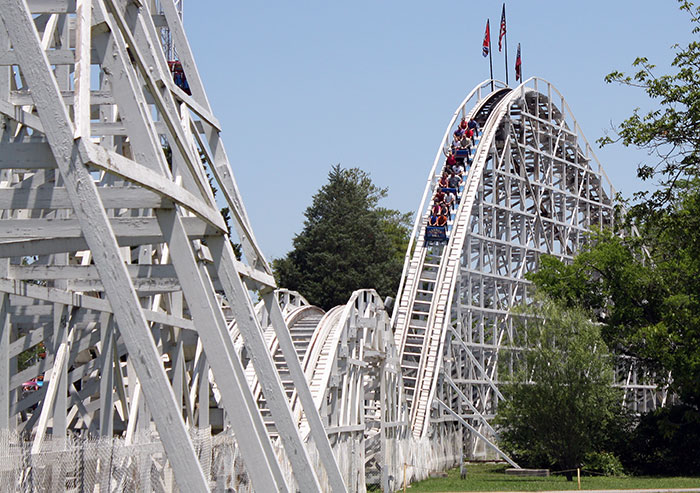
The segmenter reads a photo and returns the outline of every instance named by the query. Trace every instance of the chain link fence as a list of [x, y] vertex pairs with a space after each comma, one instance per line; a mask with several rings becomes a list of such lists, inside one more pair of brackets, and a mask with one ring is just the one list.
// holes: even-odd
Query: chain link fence
[[[70, 434], [64, 438], [46, 437], [39, 453], [31, 453], [31, 442], [26, 435], [0, 430], [0, 492], [36, 493], [71, 492], [177, 492], [173, 472], [166, 458], [162, 444], [155, 432], [144, 431], [136, 434], [130, 444], [123, 438], [96, 438], [78, 434]], [[244, 492], [253, 491], [232, 435], [222, 434], [212, 437], [209, 429], [191, 431], [192, 441], [203, 470], [208, 479], [212, 491], [229, 492], [233, 491]]]

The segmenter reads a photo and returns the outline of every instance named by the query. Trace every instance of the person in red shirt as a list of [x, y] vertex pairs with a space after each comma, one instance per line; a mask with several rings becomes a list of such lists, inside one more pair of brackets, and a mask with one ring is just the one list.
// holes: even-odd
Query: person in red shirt
[[438, 189], [434, 197], [434, 203], [439, 204], [443, 203], [445, 200], [445, 193], [441, 190], [443, 189]]

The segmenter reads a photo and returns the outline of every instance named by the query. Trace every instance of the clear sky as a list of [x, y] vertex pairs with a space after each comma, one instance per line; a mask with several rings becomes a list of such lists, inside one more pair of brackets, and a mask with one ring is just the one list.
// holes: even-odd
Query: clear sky
[[[382, 206], [416, 212], [442, 134], [455, 108], [473, 87], [489, 76], [488, 58], [481, 57], [481, 44], [487, 17], [491, 19], [495, 79], [505, 79], [504, 60], [496, 45], [502, 2], [392, 0], [320, 1], [189, 1], [185, 2], [185, 27], [214, 112], [222, 123], [225, 146], [258, 240], [269, 261], [291, 250], [293, 236], [303, 228], [303, 212], [335, 163], [368, 171], [377, 185], [390, 188]], [[674, 43], [688, 44], [692, 37], [687, 14], [679, 11], [675, 0], [591, 0], [587, 2], [560, 0], [509, 1], [506, 6], [511, 87], [514, 83], [514, 62], [517, 43], [521, 43], [524, 78], [536, 75], [550, 81], [562, 92], [591, 145], [636, 107], [651, 107], [642, 91], [605, 84], [603, 77], [614, 69], [629, 71], [636, 56], [647, 56], [663, 74], [669, 70]], [[636, 165], [645, 155], [617, 145], [595, 151], [616, 188], [628, 196], [645, 186], [635, 178]]]

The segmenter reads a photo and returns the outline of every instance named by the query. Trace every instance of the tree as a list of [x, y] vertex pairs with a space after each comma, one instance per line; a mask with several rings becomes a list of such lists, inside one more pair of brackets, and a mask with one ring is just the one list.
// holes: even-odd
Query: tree
[[535, 467], [555, 467], [565, 471], [583, 466], [586, 458], [596, 454], [613, 452], [619, 432], [628, 428], [628, 421], [622, 407], [622, 395], [620, 389], [612, 387], [613, 377], [612, 358], [601, 336], [599, 328], [584, 310], [562, 306], [547, 298], [540, 297], [530, 306], [519, 311], [519, 344], [521, 348], [514, 353], [516, 366], [512, 382], [504, 386], [506, 399], [500, 403], [496, 422], [502, 446], [524, 465]]
[[568, 266], [554, 257], [541, 257], [538, 271], [527, 275], [541, 291], [570, 306], [580, 306], [596, 314], [606, 343], [617, 353], [632, 356], [654, 373], [658, 384], [667, 386], [687, 404], [696, 407], [700, 406], [700, 180], [678, 182], [668, 203], [663, 210], [647, 215], [645, 221], [639, 224], [639, 237], [620, 238], [609, 231], [591, 235], [587, 244]]
[[[616, 129], [614, 137], [603, 137], [599, 142], [604, 145], [620, 141], [626, 146], [635, 146], [648, 151], [651, 160], [638, 166], [638, 176], [643, 179], [660, 178], [660, 187], [649, 197], [644, 193], [639, 193], [637, 197], [649, 199], [638, 204], [638, 213], [660, 208], [669, 200], [678, 181], [699, 176], [700, 166], [700, 42], [694, 41], [684, 48], [674, 45], [678, 51], [672, 63], [677, 70], [675, 74], [659, 75], [654, 74], [655, 66], [645, 57], [638, 57], [633, 64], [639, 70], [633, 75], [627, 75], [617, 70], [605, 76], [606, 81], [642, 88], [651, 99], [659, 102], [659, 107], [642, 115], [638, 109]], [[689, 12], [693, 34], [700, 33], [700, 7], [686, 0], [679, 0], [681, 10]]]
[[388, 190], [375, 186], [367, 173], [357, 168], [346, 169], [336, 164], [329, 173], [327, 182], [313, 197], [312, 205], [306, 209], [304, 228], [293, 240], [293, 249], [284, 258], [273, 260], [273, 266], [279, 285], [299, 291], [311, 302], [327, 310], [335, 306], [346, 302], [353, 291], [362, 288], [374, 288], [382, 296], [394, 295], [397, 290], [410, 231], [409, 224], [410, 216], [397, 211], [378, 207], [379, 201], [386, 196]]

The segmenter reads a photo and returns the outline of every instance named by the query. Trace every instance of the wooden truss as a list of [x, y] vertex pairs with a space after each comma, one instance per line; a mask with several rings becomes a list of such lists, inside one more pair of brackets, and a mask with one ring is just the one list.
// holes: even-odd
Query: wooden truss
[[[102, 436], [124, 433], [128, 439], [139, 429], [156, 428], [181, 491], [208, 491], [208, 473], [200, 468], [188, 429], [210, 427], [209, 404], [214, 389], [252, 482], [257, 491], [287, 491], [289, 487], [226, 325], [235, 319], [298, 487], [302, 492], [321, 489], [252, 304], [249, 289], [263, 294], [267, 314], [280, 338], [283, 358], [296, 377], [294, 382], [332, 491], [345, 491], [345, 486], [281, 317], [270, 269], [255, 240], [220, 137], [220, 126], [206, 97], [175, 3], [171, 0], [0, 0], [0, 391], [0, 428], [32, 433], [34, 451], [40, 451], [47, 432], [59, 438], [69, 430], [83, 429]], [[175, 83], [168, 64], [176, 53], [190, 87]], [[230, 210], [232, 233], [215, 203], [217, 191]], [[237, 259], [229, 235], [241, 246], [242, 259]], [[39, 390], [23, 391], [24, 382]], [[43, 386], [32, 383], [43, 377]]]
[[[392, 320], [399, 351], [413, 434], [416, 438], [433, 435], [436, 426], [456, 431], [464, 426], [474, 439], [474, 448], [466, 453], [474, 454], [478, 442], [510, 461], [496, 446], [496, 434], [490, 424], [501, 398], [499, 369], [509, 369], [500, 349], [514, 346], [514, 327], [509, 308], [531, 298], [524, 274], [536, 268], [540, 254], [550, 254], [570, 261], [585, 241], [586, 234], [594, 227], [612, 226], [614, 219], [614, 190], [563, 97], [549, 82], [534, 77], [513, 90], [496, 81], [486, 81], [474, 89], [455, 112], [442, 140], [419, 209]], [[428, 211], [444, 163], [443, 148], [449, 146], [452, 132], [461, 118], [476, 118], [483, 127], [449, 232], [449, 240], [445, 245], [427, 244], [423, 241]], [[632, 370], [621, 373], [617, 382], [624, 387], [633, 408], [649, 409], [666, 399]]]

